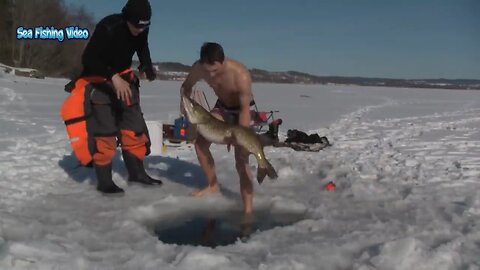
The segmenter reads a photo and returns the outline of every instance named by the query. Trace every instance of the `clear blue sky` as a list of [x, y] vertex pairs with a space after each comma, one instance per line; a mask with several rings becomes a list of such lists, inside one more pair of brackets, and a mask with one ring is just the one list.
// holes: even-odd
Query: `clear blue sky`
[[[480, 0], [299, 0], [295, 1], [273, 0], [249, 0], [237, 1], [215, 0], [183, 0], [165, 1], [151, 0], [153, 15], [149, 41], [153, 61], [176, 61], [191, 65], [198, 57], [199, 49], [203, 41], [216, 41], [222, 44], [228, 57], [239, 60], [247, 66], [276, 71], [295, 70], [320, 75], [331, 75], [402, 78], [461, 78], [480, 79]], [[67, 3], [82, 4], [99, 19], [109, 14], [119, 12], [127, 0], [67, 0]]]

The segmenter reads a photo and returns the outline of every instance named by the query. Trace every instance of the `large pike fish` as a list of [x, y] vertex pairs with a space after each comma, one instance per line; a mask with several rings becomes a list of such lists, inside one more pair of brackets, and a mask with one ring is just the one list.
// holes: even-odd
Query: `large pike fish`
[[197, 126], [197, 132], [201, 135], [208, 141], [219, 144], [231, 144], [243, 147], [249, 154], [253, 154], [257, 161], [258, 166], [257, 171], [257, 180], [261, 185], [266, 175], [273, 179], [277, 178], [278, 176], [275, 170], [266, 158], [263, 150], [263, 146], [259, 137], [255, 132], [248, 128], [238, 125], [232, 125], [220, 120], [216, 118], [195, 101], [188, 97], [182, 95], [182, 100], [189, 122]]

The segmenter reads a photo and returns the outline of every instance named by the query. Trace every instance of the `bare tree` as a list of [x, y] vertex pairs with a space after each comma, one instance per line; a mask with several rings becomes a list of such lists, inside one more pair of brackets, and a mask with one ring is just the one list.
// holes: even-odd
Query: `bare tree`
[[0, 21], [0, 44], [3, 44], [0, 47], [0, 62], [10, 65], [12, 64], [11, 59], [11, 38], [10, 38], [13, 34], [12, 30], [13, 26], [12, 17], [11, 13], [13, 12], [12, 4], [10, 0], [0, 0], [0, 18], [2, 18]]
[[39, 26], [53, 27], [64, 30], [66, 26], [72, 25], [76, 25], [93, 30], [94, 24], [93, 19], [83, 7], [66, 6], [63, 0], [0, 0], [0, 17], [5, 19], [0, 20], [0, 41], [2, 45], [0, 51], [0, 62], [21, 67], [26, 67], [38, 69], [50, 76], [72, 76], [79, 73], [81, 69], [80, 57], [86, 43], [86, 40], [68, 40], [64, 36], [64, 41], [52, 40], [16, 40], [16, 29], [20, 26], [33, 29]]

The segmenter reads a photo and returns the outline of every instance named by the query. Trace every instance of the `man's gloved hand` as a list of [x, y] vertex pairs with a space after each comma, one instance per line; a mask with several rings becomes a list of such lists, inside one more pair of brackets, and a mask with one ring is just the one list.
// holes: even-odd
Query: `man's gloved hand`
[[147, 68], [145, 72], [146, 76], [149, 81], [152, 81], [156, 79], [156, 73], [153, 68], [154, 67], [149, 67], [151, 68]]
[[156, 73], [152, 66], [146, 66], [144, 67], [140, 67], [139, 70], [142, 74], [143, 73], [146, 78], [150, 81], [152, 81], [156, 79]]

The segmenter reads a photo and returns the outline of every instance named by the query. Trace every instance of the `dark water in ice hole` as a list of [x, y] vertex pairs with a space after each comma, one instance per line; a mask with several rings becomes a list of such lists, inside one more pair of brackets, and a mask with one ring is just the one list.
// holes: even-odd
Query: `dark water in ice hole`
[[256, 211], [252, 217], [247, 218], [240, 212], [204, 213], [192, 213], [187, 216], [181, 216], [174, 220], [170, 220], [168, 223], [162, 222], [155, 228], [155, 233], [160, 241], [169, 244], [215, 247], [233, 244], [239, 240], [246, 242], [252, 234], [278, 227], [291, 225], [306, 218], [304, 213], [271, 213], [268, 211]]

